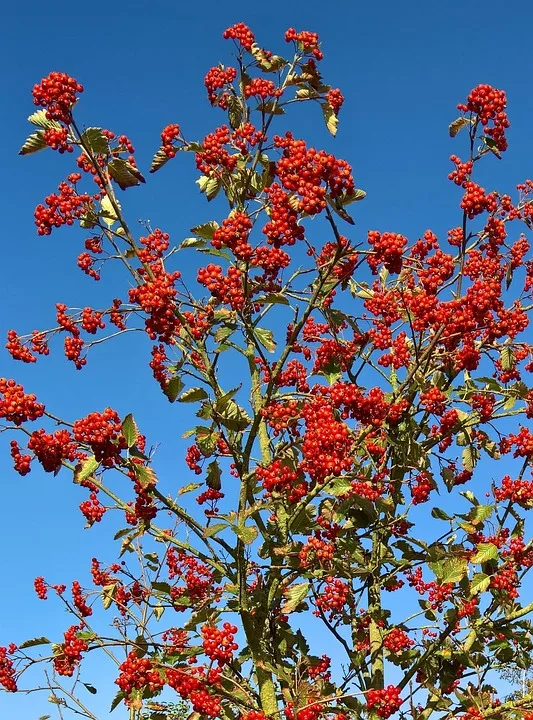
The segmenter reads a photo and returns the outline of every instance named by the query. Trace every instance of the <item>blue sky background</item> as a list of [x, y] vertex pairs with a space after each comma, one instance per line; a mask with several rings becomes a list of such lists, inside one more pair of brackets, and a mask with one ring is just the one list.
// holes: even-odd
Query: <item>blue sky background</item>
[[[25, 118], [34, 110], [30, 88], [52, 69], [70, 73], [86, 86], [76, 113], [81, 124], [106, 127], [128, 135], [135, 145], [138, 165], [147, 171], [163, 125], [178, 121], [189, 139], [199, 139], [222, 121], [220, 112], [209, 108], [202, 81], [206, 71], [219, 61], [229, 65], [233, 45], [222, 40], [222, 30], [241, 19], [250, 25], [261, 45], [281, 54], [287, 50], [282, 36], [288, 26], [319, 32], [325, 57], [321, 67], [326, 80], [346, 95], [337, 139], [330, 138], [318, 117], [297, 108], [291, 119], [297, 134], [346, 158], [352, 164], [357, 186], [367, 190], [368, 198], [356, 206], [353, 240], [365, 239], [367, 229], [392, 230], [413, 239], [430, 227], [440, 236], [460, 222], [459, 191], [447, 181], [450, 153], [464, 154], [464, 143], [448, 138], [448, 123], [457, 116], [456, 106], [477, 83], [489, 83], [507, 90], [511, 146], [500, 165], [494, 158], [485, 164], [489, 179], [497, 173], [499, 190], [511, 192], [517, 182], [533, 175], [533, 112], [531, 34], [533, 7], [521, 2], [448, 2], [280, 2], [219, 4], [210, 0], [193, 4], [165, 1], [114, 3], [55, 3], [51, 6], [29, 0], [7, 4], [3, 10], [0, 50], [2, 57], [2, 126], [0, 156], [2, 160], [3, 260], [0, 338], [12, 327], [23, 333], [53, 326], [57, 300], [74, 307], [106, 305], [121, 285], [126, 298], [127, 279], [119, 273], [106, 273], [97, 285], [75, 268], [84, 235], [62, 227], [48, 238], [37, 237], [32, 211], [73, 168], [72, 158], [47, 152], [23, 159], [16, 154], [30, 130]], [[0, 571], [4, 590], [0, 595], [0, 644], [63, 629], [69, 622], [57, 605], [38, 602], [33, 592], [33, 578], [42, 574], [54, 582], [87, 581], [91, 556], [113, 560], [109, 547], [110, 527], [103, 524], [86, 533], [77, 506], [84, 497], [65, 474], [55, 478], [34, 471], [24, 479], [12, 472], [7, 438], [1, 438], [2, 507]], [[149, 343], [142, 337], [128, 336], [92, 352], [87, 367], [79, 373], [63, 359], [59, 344], [33, 367], [16, 363], [0, 352], [0, 376], [15, 377], [59, 416], [75, 418], [110, 405], [123, 414], [132, 411], [150, 440], [162, 442], [157, 468], [171, 488], [192, 479], [183, 462], [182, 432], [189, 427], [187, 408], [172, 406], [158, 392], [147, 366]], [[189, 235], [192, 226], [221, 214], [198, 194], [192, 157], [178, 157], [143, 186], [120, 196], [131, 223], [144, 218], [169, 232], [176, 242]], [[32, 718], [51, 711], [44, 699], [0, 696], [0, 716]]]

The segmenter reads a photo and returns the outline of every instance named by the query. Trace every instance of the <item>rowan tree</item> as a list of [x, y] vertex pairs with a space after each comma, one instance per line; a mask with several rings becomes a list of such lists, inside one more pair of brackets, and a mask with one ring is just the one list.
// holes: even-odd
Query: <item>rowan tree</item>
[[[533, 347], [528, 341], [528, 313], [532, 310], [533, 268], [527, 236], [533, 221], [532, 180], [525, 180], [508, 192], [481, 187], [476, 180], [478, 162], [496, 165], [507, 149], [507, 103], [505, 91], [481, 84], [471, 91], [448, 130], [458, 143], [448, 179], [458, 187], [446, 238], [424, 228], [411, 241], [395, 228], [359, 229], [346, 207], [364, 199], [348, 161], [308, 145], [299, 132], [283, 129], [294, 104], [307, 103], [335, 136], [344, 95], [321, 77], [319, 35], [289, 28], [285, 35], [287, 58], [260, 47], [248, 26], [238, 22], [223, 33], [233, 49], [231, 64], [212, 67], [205, 76], [206, 95], [220, 121], [204, 139], [190, 140], [187, 117], [165, 126], [149, 173], [193, 155], [200, 192], [213, 203], [193, 229], [146, 227], [136, 233], [121, 208], [120, 195], [146, 182], [129, 137], [79, 121], [77, 104], [84, 86], [64, 72], [53, 72], [34, 86], [33, 132], [20, 150], [23, 156], [48, 148], [67, 156], [68, 178], [34, 210], [38, 234], [47, 237], [66, 225], [81, 225], [86, 238], [76, 264], [94, 282], [104, 277], [109, 261], [123, 265], [124, 285], [111, 288], [106, 307], [73, 310], [58, 302], [54, 327], [25, 334], [10, 330], [6, 348], [14, 359], [30, 364], [63, 346], [66, 357], [82, 372], [95, 345], [139, 327], [150, 337], [152, 354], [129, 359], [151, 366], [155, 389], [192, 416], [185, 461], [192, 474], [177, 488], [158, 471], [157, 438], [134, 421], [135, 403], [124, 418], [108, 406], [77, 419], [59, 419], [34, 392], [11, 379], [0, 379], [2, 431], [9, 434], [15, 472], [48, 472], [79, 485], [81, 518], [89, 528], [114, 512], [124, 519], [114, 556], [91, 560], [92, 587], [85, 587], [75, 578], [36, 578], [37, 597], [61, 602], [72, 616], [62, 638], [38, 638], [0, 648], [0, 683], [9, 693], [29, 689], [24, 680], [43, 665], [48, 680], [43, 686], [62, 718], [69, 711], [95, 719], [83, 692], [96, 690], [83, 674], [85, 657], [100, 653], [110, 660], [117, 692], [112, 708], [125, 708], [130, 718], [170, 719], [192, 712], [194, 718], [315, 720], [359, 718], [533, 718], [533, 695], [525, 692], [504, 702], [494, 685], [497, 670], [530, 667], [532, 603], [523, 603], [521, 591], [533, 561], [526, 520], [533, 505], [533, 433], [526, 422], [533, 417]], [[308, 642], [318, 624], [329, 633], [329, 645], [316, 655]], [[183, 277], [193, 258], [200, 264], [195, 283]], [[194, 494], [197, 511], [185, 508], [184, 495]]]

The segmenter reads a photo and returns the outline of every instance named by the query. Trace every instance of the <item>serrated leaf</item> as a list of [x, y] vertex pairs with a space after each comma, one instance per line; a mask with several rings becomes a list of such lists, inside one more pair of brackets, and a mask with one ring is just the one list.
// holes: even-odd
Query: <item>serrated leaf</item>
[[205, 528], [203, 535], [206, 538], [212, 537], [214, 536], [223, 530], [228, 527], [226, 523], [220, 523], [212, 525]]
[[463, 116], [460, 116], [449, 125], [449, 133], [450, 137], [455, 137], [459, 133], [461, 129], [470, 124], [470, 120]]
[[217, 412], [221, 423], [230, 430], [237, 432], [239, 432], [243, 430], [251, 424], [252, 420], [248, 413], [234, 401], [230, 400], [227, 404], [224, 410]]
[[185, 494], [189, 492], [194, 491], [202, 487], [202, 483], [196, 483], [192, 482], [181, 488], [177, 491], [178, 496], [181, 495]]
[[85, 131], [81, 136], [82, 142], [88, 146], [92, 151], [93, 153], [102, 154], [109, 154], [109, 142], [107, 137], [102, 132], [102, 128], [93, 127], [89, 127]]
[[101, 593], [102, 601], [104, 609], [105, 610], [109, 609], [113, 602], [114, 596], [116, 592], [118, 584], [114, 582], [113, 584], [109, 584], [103, 587]]
[[334, 136], [336, 135], [338, 127], [338, 118], [329, 103], [323, 103], [321, 106], [326, 126], [331, 135]]
[[138, 439], [140, 434], [137, 426], [132, 414], [130, 413], [126, 415], [122, 423], [122, 433], [126, 441], [127, 447], [129, 448], [133, 447], [136, 443]]
[[295, 610], [306, 598], [310, 589], [310, 582], [303, 582], [291, 586], [285, 593], [285, 600], [281, 607], [281, 612], [284, 614], [289, 614]]
[[203, 248], [206, 246], [206, 242], [204, 239], [196, 237], [190, 237], [185, 239], [179, 244], [179, 249], [194, 248]]
[[254, 303], [261, 304], [278, 304], [289, 305], [289, 301], [287, 297], [280, 293], [270, 293], [263, 296], [259, 296], [254, 299]]
[[503, 371], [510, 371], [514, 366], [516, 361], [515, 360], [514, 352], [510, 346], [503, 346], [500, 351], [500, 358], [501, 366]]
[[20, 649], [24, 649], [38, 646], [47, 644], [51, 644], [51, 641], [45, 637], [38, 637], [23, 642], [18, 646]]
[[182, 390], [184, 386], [184, 384], [180, 376], [176, 375], [167, 381], [164, 387], [163, 392], [168, 399], [171, 403], [175, 401]]
[[460, 581], [467, 573], [468, 565], [466, 559], [453, 557], [451, 558], [429, 563], [430, 568], [434, 572], [436, 576], [443, 584], [448, 583], [455, 583]]
[[212, 455], [216, 447], [218, 438], [218, 434], [209, 428], [201, 426], [199, 426], [196, 431], [196, 442], [202, 454], [206, 457]]
[[435, 507], [431, 509], [431, 514], [434, 518], [447, 521], [452, 520], [453, 518], [440, 508], [436, 507]]
[[107, 194], [100, 200], [101, 211], [100, 216], [106, 224], [110, 227], [118, 220], [118, 217], [112, 203]]
[[204, 389], [200, 387], [196, 387], [186, 390], [178, 399], [179, 402], [189, 403], [207, 399], [208, 395]]
[[240, 540], [241, 539], [244, 544], [248, 545], [252, 543], [257, 539], [258, 535], [258, 529], [254, 526], [234, 526], [235, 533], [236, 533]]
[[277, 346], [276, 342], [275, 342], [273, 333], [271, 330], [257, 327], [254, 330], [254, 334], [259, 342], [268, 352], [273, 353]]
[[336, 496], [341, 496], [351, 492], [352, 488], [351, 481], [345, 478], [340, 477], [335, 479], [334, 481], [326, 486], [326, 489], [329, 494]]
[[162, 147], [158, 149], [153, 158], [149, 171], [149, 173], [153, 174], [166, 164], [171, 158], [165, 153]]
[[498, 560], [498, 550], [497, 546], [492, 543], [480, 543], [477, 547], [476, 553], [470, 558], [470, 562], [474, 564], [482, 564], [491, 560]]
[[470, 582], [470, 591], [471, 595], [475, 595], [483, 592], [489, 587], [490, 583], [490, 576], [483, 573], [475, 573]]
[[96, 460], [94, 456], [90, 456], [77, 465], [74, 471], [74, 477], [73, 479], [75, 483], [80, 483], [92, 476], [99, 467], [100, 463]]
[[463, 450], [462, 455], [462, 463], [464, 467], [468, 471], [472, 471], [476, 465], [479, 459], [480, 455], [479, 451], [473, 446], [468, 446]]
[[48, 119], [46, 116], [46, 110], [40, 109], [28, 117], [28, 121], [34, 125], [46, 129], [52, 128], [59, 129], [62, 127], [60, 123], [54, 120]]
[[121, 690], [119, 690], [115, 696], [111, 704], [110, 708], [110, 712], [112, 712], [126, 697], [125, 693]]
[[203, 239], [208, 240], [212, 239], [216, 230], [221, 226], [215, 221], [208, 221], [210, 222], [203, 223], [195, 227], [191, 228], [191, 232]]
[[157, 484], [157, 477], [154, 470], [150, 467], [143, 465], [134, 464], [133, 468], [136, 478], [141, 486], [141, 487], [145, 488]]
[[27, 139], [19, 151], [19, 155], [23, 155], [21, 156], [32, 154], [37, 152], [48, 147], [44, 139], [44, 131], [41, 130], [31, 134]]
[[108, 163], [108, 170], [111, 176], [122, 190], [138, 185], [145, 182], [145, 180], [139, 170], [125, 160], [120, 158], [115, 158]]
[[206, 484], [208, 488], [219, 491], [221, 488], [221, 471], [218, 462], [215, 460], [208, 465], [206, 479]]
[[151, 585], [152, 590], [163, 593], [170, 594], [171, 590], [171, 586], [168, 582], [158, 581], [160, 582], [154, 581]]
[[367, 194], [365, 190], [359, 189], [353, 189], [355, 190], [351, 193], [343, 195], [339, 198], [342, 205], [344, 206], [364, 199]]

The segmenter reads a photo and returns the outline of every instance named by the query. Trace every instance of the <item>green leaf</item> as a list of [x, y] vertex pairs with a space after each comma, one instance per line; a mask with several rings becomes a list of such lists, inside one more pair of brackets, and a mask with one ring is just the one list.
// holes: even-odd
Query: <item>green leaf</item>
[[497, 546], [492, 543], [480, 543], [477, 547], [476, 553], [471, 557], [470, 562], [474, 564], [482, 564], [490, 560], [498, 560], [498, 550]]
[[218, 462], [215, 460], [209, 464], [207, 469], [206, 484], [209, 488], [219, 491], [221, 487], [221, 471]]
[[37, 131], [29, 136], [19, 151], [19, 155], [26, 155], [35, 153], [39, 151], [48, 147], [44, 139], [44, 131]]
[[465, 117], [460, 116], [449, 125], [449, 133], [450, 137], [454, 137], [466, 126], [470, 124], [470, 120]]
[[340, 196], [339, 200], [343, 206], [362, 200], [366, 197], [367, 193], [361, 189], [356, 189], [351, 193]]
[[237, 535], [242, 541], [244, 544], [248, 545], [252, 543], [257, 539], [258, 535], [258, 529], [254, 526], [234, 526], [234, 529]]
[[230, 399], [223, 411], [217, 412], [221, 423], [230, 430], [237, 432], [239, 432], [243, 430], [251, 424], [252, 420], [248, 413], [234, 401]]
[[196, 387], [186, 390], [178, 399], [179, 402], [189, 403], [207, 399], [208, 395], [204, 389], [200, 387]]
[[102, 128], [91, 127], [86, 129], [84, 133], [81, 136], [82, 142], [88, 146], [94, 154], [109, 154], [109, 142], [107, 137], [102, 132]]
[[321, 105], [326, 127], [333, 137], [336, 135], [338, 127], [338, 118], [333, 110], [329, 104], [330, 103], [324, 103]]
[[108, 169], [111, 176], [123, 191], [129, 187], [135, 186], [145, 182], [145, 180], [140, 171], [125, 160], [119, 158], [115, 158], [108, 163]]
[[61, 129], [61, 124], [54, 120], [48, 119], [46, 116], [46, 110], [40, 109], [28, 117], [28, 121], [34, 125], [46, 129], [53, 128], [57, 129]]
[[151, 167], [150, 165], [149, 173], [154, 173], [162, 167], [171, 159], [164, 151], [161, 146], [155, 154], [152, 160]]
[[466, 559], [462, 558], [453, 557], [448, 559], [435, 562], [428, 564], [438, 579], [443, 583], [454, 583], [458, 582], [466, 575], [468, 568], [468, 563]]
[[77, 465], [74, 471], [74, 483], [80, 483], [92, 476], [99, 467], [100, 463], [96, 460], [94, 456], [90, 456]]
[[483, 592], [489, 587], [490, 583], [490, 576], [483, 573], [475, 573], [470, 582], [470, 591], [471, 595], [475, 595]]
[[97, 689], [91, 684], [83, 682], [82, 684], [83, 684], [88, 691], [89, 692], [92, 694], [97, 694]]
[[287, 297], [280, 293], [270, 293], [263, 296], [259, 296], [254, 299], [254, 303], [261, 304], [278, 304], [289, 305], [289, 301]]
[[206, 457], [208, 457], [212, 455], [216, 447], [219, 435], [211, 429], [200, 425], [196, 430], [196, 442], [202, 454]]
[[151, 585], [151, 589], [161, 593], [170, 594], [171, 590], [171, 587], [169, 583], [160, 581], [160, 582], [154, 581]]
[[509, 346], [503, 346], [500, 351], [500, 358], [502, 370], [506, 372], [512, 370], [515, 364], [515, 357], [512, 348]]
[[157, 484], [157, 476], [152, 468], [144, 465], [133, 464], [133, 468], [136, 478], [141, 486], [141, 487], [145, 488]]
[[341, 477], [334, 480], [334, 481], [326, 486], [326, 489], [329, 494], [336, 496], [341, 496], [351, 492], [352, 488], [351, 481], [346, 478]]
[[476, 465], [479, 459], [480, 455], [479, 450], [475, 447], [470, 445], [463, 450], [462, 455], [462, 463], [465, 469], [469, 471], [472, 471]]
[[198, 237], [206, 240], [210, 240], [213, 238], [215, 231], [221, 226], [215, 221], [210, 221], [191, 228], [191, 232], [198, 236]]
[[122, 433], [126, 441], [128, 449], [132, 447], [136, 444], [140, 434], [132, 414], [126, 415], [122, 423]]
[[228, 527], [226, 523], [220, 523], [212, 525], [205, 528], [203, 535], [206, 538], [212, 537], [214, 536], [223, 530]]
[[101, 212], [99, 215], [110, 228], [118, 219], [116, 212], [107, 194], [101, 199], [100, 206], [101, 204]]
[[176, 375], [168, 380], [165, 385], [163, 392], [168, 399], [171, 403], [175, 401], [182, 390], [184, 386], [184, 384], [180, 376]]
[[281, 607], [281, 612], [284, 614], [290, 614], [304, 601], [307, 596], [310, 589], [310, 582], [303, 582], [291, 586], [285, 593], [285, 601]]
[[196, 248], [205, 248], [206, 244], [206, 241], [200, 238], [196, 237], [190, 237], [185, 239], [179, 244], [179, 249]]
[[179, 489], [177, 493], [178, 495], [182, 495], [192, 491], [194, 491], [198, 489], [203, 486], [201, 485], [204, 483], [196, 483], [192, 482], [194, 483], [190, 483], [183, 487]]
[[274, 339], [273, 331], [267, 329], [256, 327], [254, 330], [254, 334], [259, 342], [268, 352], [272, 353], [276, 350], [277, 345]]
[[111, 704], [110, 708], [110, 712], [112, 712], [126, 697], [125, 693], [121, 690], [119, 690], [115, 696]]
[[38, 646], [48, 644], [52, 642], [45, 637], [38, 637], [23, 642], [18, 646], [20, 649], [24, 649]]
[[114, 596], [118, 585], [117, 583], [112, 583], [114, 584], [109, 584], [103, 587], [101, 593], [102, 600], [104, 609], [107, 610], [112, 605]]
[[449, 515], [443, 510], [437, 507], [434, 507], [431, 512], [432, 517], [443, 520], [448, 521], [454, 519]]
[[159, 604], [154, 607], [153, 611], [156, 619], [158, 621], [160, 620], [165, 610], [165, 607], [161, 604]]

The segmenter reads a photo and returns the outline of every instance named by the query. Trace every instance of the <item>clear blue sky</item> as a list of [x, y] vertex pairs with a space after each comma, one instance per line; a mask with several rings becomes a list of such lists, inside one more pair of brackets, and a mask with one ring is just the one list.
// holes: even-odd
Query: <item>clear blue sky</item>
[[[180, 122], [189, 138], [200, 137], [220, 123], [221, 115], [209, 108], [203, 86], [204, 73], [218, 62], [229, 63], [232, 46], [221, 39], [223, 29], [241, 19], [251, 26], [260, 44], [283, 55], [283, 33], [288, 26], [319, 32], [325, 57], [322, 68], [327, 81], [343, 90], [346, 100], [336, 141], [329, 138], [318, 117], [314, 126], [296, 131], [352, 162], [357, 185], [367, 190], [368, 198], [357, 206], [354, 238], [364, 239], [367, 229], [392, 230], [414, 238], [430, 227], [440, 235], [459, 223], [458, 192], [446, 180], [451, 152], [460, 154], [463, 146], [448, 139], [447, 124], [457, 116], [455, 107], [477, 83], [489, 83], [507, 90], [512, 127], [509, 132], [510, 149], [499, 167], [500, 189], [507, 191], [533, 173], [533, 112], [531, 34], [533, 7], [523, 2], [418, 2], [296, 1], [289, 3], [183, 3], [167, 0], [47, 4], [30, 0], [6, 3], [3, 11], [0, 50], [2, 57], [2, 233], [4, 249], [0, 338], [12, 327], [22, 332], [53, 326], [55, 301], [77, 306], [104, 304], [117, 293], [111, 279], [97, 286], [74, 267], [83, 235], [62, 228], [49, 238], [38, 238], [33, 222], [33, 209], [71, 169], [69, 159], [48, 152], [24, 159], [16, 155], [30, 128], [25, 119], [32, 111], [31, 86], [53, 69], [73, 74], [86, 88], [78, 108], [82, 124], [102, 126], [130, 136], [137, 150], [137, 162], [147, 170], [164, 124]], [[35, 470], [24, 479], [12, 473], [6, 438], [0, 454], [3, 508], [1, 569], [4, 591], [0, 596], [0, 644], [66, 628], [66, 618], [56, 605], [40, 603], [31, 590], [34, 577], [43, 574], [53, 582], [87, 581], [88, 564], [94, 554], [113, 559], [105, 549], [110, 529], [99, 526], [86, 533], [77, 506], [82, 498], [65, 473], [54, 479]], [[158, 467], [171, 488], [183, 480], [181, 432], [188, 427], [182, 409], [170, 405], [157, 392], [142, 354], [148, 351], [148, 343], [127, 339], [92, 353], [87, 368], [80, 372], [62, 360], [59, 345], [53, 356], [28, 368], [0, 353], [0, 376], [17, 377], [30, 390], [38, 390], [51, 411], [73, 419], [110, 404], [122, 414], [133, 410], [143, 431], [162, 443]], [[178, 243], [194, 225], [211, 218], [212, 211], [198, 195], [191, 158], [177, 158], [143, 187], [129, 191], [123, 201], [133, 225], [141, 217], [167, 230]], [[45, 700], [0, 696], [0, 716], [32, 718], [49, 711]]]

